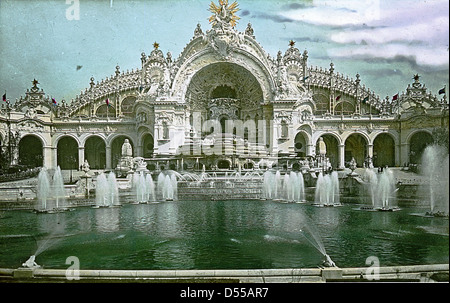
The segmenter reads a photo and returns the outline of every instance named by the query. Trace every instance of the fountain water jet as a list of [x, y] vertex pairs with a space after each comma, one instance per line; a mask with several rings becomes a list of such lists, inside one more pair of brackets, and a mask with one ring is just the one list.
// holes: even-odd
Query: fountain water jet
[[163, 200], [168, 201], [173, 201], [177, 199], [177, 193], [178, 189], [177, 182], [177, 175], [175, 172], [171, 171], [166, 171], [168, 172], [161, 172], [158, 176], [157, 188], [158, 196], [160, 196]]
[[68, 210], [66, 200], [66, 194], [62, 175], [60, 167], [58, 166], [54, 173], [52, 180], [50, 181], [48, 170], [44, 167], [40, 172], [38, 176], [37, 193], [37, 204], [35, 210], [36, 213], [54, 213]]
[[61, 170], [59, 166], [58, 166], [53, 177], [52, 189], [53, 191], [53, 197], [55, 198], [56, 210], [63, 209], [64, 209], [66, 205], [65, 192], [63, 179]]
[[109, 172], [108, 176], [104, 173], [100, 173], [96, 180], [96, 191], [95, 208], [108, 207], [116, 207], [120, 206], [119, 195], [116, 177], [114, 172]]
[[362, 207], [359, 209], [367, 210], [390, 211], [400, 210], [396, 205], [396, 193], [398, 189], [395, 188], [395, 179], [393, 173], [389, 168], [385, 168], [382, 172], [378, 174], [372, 169], [367, 168], [364, 174], [364, 178], [367, 182], [366, 186], [369, 197], [370, 197], [371, 205], [367, 207]]
[[48, 210], [47, 206], [50, 195], [50, 183], [48, 174], [47, 170], [44, 166], [39, 173], [38, 175], [37, 196], [37, 204], [36, 211], [42, 212], [40, 211], [43, 211]]
[[449, 217], [449, 155], [447, 150], [440, 146], [432, 145], [425, 148], [422, 158], [422, 172], [428, 180], [427, 188], [430, 208], [430, 210], [426, 215], [437, 217]]
[[[277, 171], [274, 173], [268, 170], [262, 175], [263, 183], [263, 199], [284, 200], [299, 203], [305, 202], [305, 189], [304, 180], [303, 176], [301, 172], [297, 173], [292, 171], [290, 173], [286, 173], [282, 178], [280, 171]], [[261, 179], [261, 174], [257, 176]]]
[[339, 189], [339, 181], [337, 172], [333, 171], [331, 175], [329, 174], [324, 175], [320, 172], [316, 183], [315, 196], [315, 206], [326, 207], [340, 206]]

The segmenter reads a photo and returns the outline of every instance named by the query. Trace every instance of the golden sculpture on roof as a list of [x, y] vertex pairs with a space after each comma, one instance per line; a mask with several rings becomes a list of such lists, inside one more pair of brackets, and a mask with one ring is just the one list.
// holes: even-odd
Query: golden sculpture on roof
[[211, 2], [209, 10], [214, 14], [209, 18], [209, 22], [216, 26], [217, 24], [222, 25], [231, 25], [231, 27], [236, 27], [237, 21], [241, 18], [235, 14], [239, 11], [238, 4], [236, 1], [231, 4], [228, 3], [228, 0], [219, 0], [219, 6]]

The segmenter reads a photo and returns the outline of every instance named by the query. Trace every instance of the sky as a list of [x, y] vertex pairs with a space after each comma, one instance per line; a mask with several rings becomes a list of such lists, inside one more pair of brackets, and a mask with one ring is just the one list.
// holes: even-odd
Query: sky
[[[17, 0], [0, 0], [0, 94], [6, 93], [11, 102], [25, 95], [26, 89], [31, 87], [34, 78], [38, 80], [45, 93], [59, 101], [64, 99], [68, 102], [78, 94], [88, 88], [91, 76], [97, 81], [113, 75], [117, 64], [124, 71], [142, 67], [140, 57], [142, 52], [148, 54], [152, 51], [154, 42], [158, 42], [163, 53], [171, 52], [173, 58], [177, 58], [193, 36], [196, 25], [200, 23], [204, 32], [210, 28], [208, 20], [211, 14], [208, 10], [211, 0]], [[259, 0], [237, 0], [240, 10], [237, 14], [241, 18], [236, 28], [243, 32], [250, 21], [257, 41], [274, 58], [279, 50], [284, 53], [289, 46], [289, 41], [294, 40], [299, 51], [308, 50], [308, 65], [328, 68], [333, 61], [335, 71], [353, 78], [359, 72], [362, 84], [371, 89], [382, 98], [394, 95], [405, 90], [415, 74], [420, 74], [420, 80], [434, 95], [445, 86], [447, 96], [449, 85], [449, 0], [284, 0], [279, 1]]]

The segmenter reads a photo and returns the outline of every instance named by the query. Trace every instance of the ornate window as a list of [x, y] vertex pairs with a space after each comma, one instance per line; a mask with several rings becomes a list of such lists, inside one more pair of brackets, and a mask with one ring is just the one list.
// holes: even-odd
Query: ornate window
[[104, 104], [100, 106], [99, 106], [96, 111], [96, 116], [99, 117], [115, 117], [115, 111], [114, 107]]
[[162, 139], [166, 140], [169, 139], [169, 129], [167, 123], [168, 122], [163, 122], [162, 125], [163, 130], [162, 131]]
[[121, 105], [121, 110], [122, 114], [126, 116], [131, 117], [133, 116], [133, 108], [136, 101], [136, 97], [132, 96], [129, 96], [122, 100]]
[[316, 106], [315, 115], [321, 115], [326, 113], [329, 109], [329, 97], [323, 94], [317, 94], [312, 97], [314, 101]]
[[281, 122], [281, 138], [288, 138], [288, 123], [284, 120], [282, 121]]
[[334, 110], [334, 114], [337, 115], [350, 115], [354, 113], [355, 111], [355, 109], [352, 103], [348, 102], [342, 101], [335, 106]]

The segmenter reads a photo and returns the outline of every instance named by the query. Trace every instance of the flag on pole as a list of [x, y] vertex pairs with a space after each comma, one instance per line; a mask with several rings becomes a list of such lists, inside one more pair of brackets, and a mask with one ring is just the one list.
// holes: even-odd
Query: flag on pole
[[440, 94], [438, 95], [442, 94], [445, 94], [446, 88], [445, 87], [441, 89], [440, 89], [438, 93]]
[[341, 95], [340, 95], [336, 97], [336, 102], [337, 100], [338, 102], [341, 97]]
[[394, 101], [398, 99], [399, 94], [397, 94], [393, 96], [392, 101]]
[[110, 104], [108, 97], [105, 101], [106, 104], [109, 108]]
[[53, 97], [52, 100], [53, 105], [57, 105], [57, 102]]
[[6, 101], [6, 92], [5, 92], [2, 97], [2, 99], [5, 103]]

